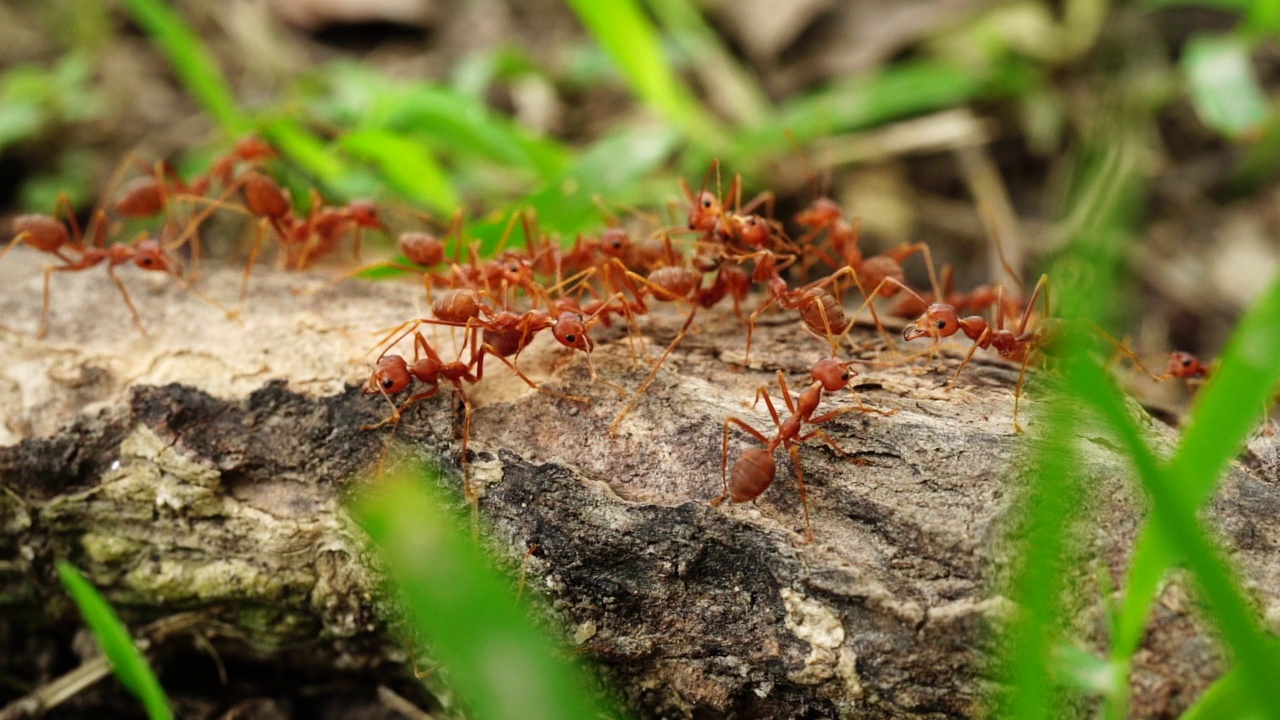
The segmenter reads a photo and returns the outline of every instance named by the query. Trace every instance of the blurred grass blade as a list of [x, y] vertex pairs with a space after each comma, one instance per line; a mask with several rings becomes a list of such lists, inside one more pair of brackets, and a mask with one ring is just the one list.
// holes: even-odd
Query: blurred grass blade
[[1252, 712], [1244, 698], [1249, 692], [1239, 668], [1229, 670], [1205, 690], [1192, 706], [1179, 716], [1179, 720], [1219, 720], [1223, 718], [1229, 718], [1233, 720], [1262, 720], [1266, 715]]
[[767, 94], [754, 77], [737, 59], [714, 28], [710, 26], [690, 0], [647, 0], [647, 5], [686, 54], [694, 71], [700, 75], [705, 91], [713, 103], [719, 99], [718, 106], [740, 124], [760, 122], [771, 111], [771, 104]]
[[[660, 127], [620, 130], [601, 139], [583, 153], [566, 172], [545, 182], [541, 188], [521, 201], [517, 207], [534, 209], [542, 231], [562, 233], [562, 241], [567, 244], [573, 242], [574, 234], [598, 228], [601, 220], [599, 211], [592, 198], [599, 195], [617, 203], [633, 203], [635, 188], [642, 179], [665, 162], [674, 151], [679, 139], [671, 129]], [[468, 233], [482, 240], [482, 252], [488, 255], [496, 245], [509, 213], [505, 213], [487, 221], [469, 226]]]
[[[345, 201], [368, 193], [371, 189], [358, 172], [353, 171], [349, 164], [332, 152], [327, 144], [296, 121], [289, 118], [277, 118], [260, 122], [258, 129], [282, 155], [320, 183], [336, 199]], [[294, 195], [295, 202], [301, 200], [300, 195]]]
[[663, 52], [657, 32], [635, 0], [567, 0], [581, 21], [618, 67], [637, 96], [666, 119], [681, 128], [691, 140], [710, 152], [718, 153], [728, 149], [723, 128], [701, 105], [675, 73]]
[[1243, 38], [1232, 36], [1211, 37], [1201, 36], [1192, 39], [1187, 45], [1182, 56], [1182, 65], [1190, 85], [1192, 102], [1201, 120], [1209, 127], [1232, 139], [1255, 135], [1269, 116], [1268, 100], [1260, 86], [1250, 58], [1250, 46]]
[[164, 692], [145, 658], [135, 644], [132, 637], [113, 609], [86, 578], [72, 565], [65, 561], [58, 561], [57, 571], [64, 586], [73, 599], [120, 682], [139, 699], [151, 720], [171, 720], [173, 715]]
[[442, 214], [452, 213], [459, 207], [460, 201], [444, 169], [425, 145], [405, 136], [382, 130], [357, 130], [343, 136], [339, 142], [342, 148], [354, 155], [374, 162], [392, 189], [409, 199]]
[[441, 144], [474, 155], [492, 158], [509, 166], [535, 169], [541, 177], [562, 172], [571, 158], [571, 152], [556, 141], [536, 137], [509, 119], [494, 112], [478, 100], [447, 88], [422, 84], [410, 87], [391, 89], [377, 100], [369, 122], [364, 126], [429, 134]]
[[1151, 503], [1149, 527], [1153, 527], [1160, 542], [1184, 556], [1188, 570], [1194, 575], [1207, 606], [1208, 614], [1247, 682], [1247, 699], [1253, 708], [1274, 718], [1280, 707], [1280, 661], [1252, 607], [1240, 590], [1240, 583], [1196, 517], [1198, 503], [1195, 498], [1182, 493], [1167, 473], [1162, 473], [1156, 457], [1143, 440], [1116, 387], [1095, 362], [1077, 360], [1068, 364], [1067, 374], [1071, 387], [1093, 406], [1110, 426], [1117, 440], [1135, 466], [1138, 477]]
[[513, 585], [495, 570], [471, 540], [468, 533], [428, 487], [432, 480], [418, 483], [404, 476], [379, 484], [354, 507], [357, 518], [376, 546], [398, 597], [402, 599], [413, 627], [428, 640], [437, 659], [445, 666], [449, 681], [475, 720], [596, 720], [603, 715], [591, 700], [595, 694], [583, 676], [528, 617], [526, 609], [516, 601]]
[[237, 136], [246, 132], [250, 125], [246, 116], [241, 112], [228, 83], [212, 54], [197, 35], [170, 3], [160, 0], [123, 0], [135, 20], [155, 41], [167, 56], [187, 89], [230, 135]]
[[[1262, 298], [1245, 314], [1222, 353], [1219, 367], [1198, 394], [1189, 423], [1178, 449], [1164, 474], [1167, 483], [1197, 509], [1209, 500], [1220, 477], [1247, 437], [1260, 421], [1262, 408], [1280, 381], [1280, 278], [1277, 278]], [[1141, 640], [1148, 612], [1160, 580], [1177, 559], [1169, 547], [1157, 538], [1155, 529], [1148, 523], [1137, 539], [1126, 585], [1116, 645], [1127, 654], [1132, 654]]]
[[1018, 61], [1003, 63], [989, 76], [954, 63], [935, 60], [913, 60], [899, 63], [785, 102], [765, 121], [743, 131], [736, 139], [736, 157], [764, 154], [776, 156], [791, 151], [785, 131], [789, 131], [803, 144], [831, 135], [865, 128], [914, 115], [957, 106], [980, 98], [1013, 94], [1032, 81], [1031, 68]]

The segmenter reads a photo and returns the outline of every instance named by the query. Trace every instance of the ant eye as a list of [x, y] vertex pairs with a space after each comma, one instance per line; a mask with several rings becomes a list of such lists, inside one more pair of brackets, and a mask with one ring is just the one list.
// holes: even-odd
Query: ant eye
[[570, 335], [566, 335], [566, 340], [570, 343], [576, 342], [576, 335], [572, 334], [568, 334]]
[[708, 208], [712, 207], [713, 202], [709, 199], [704, 199], [702, 203], [703, 208]]
[[1191, 365], [1191, 360], [1188, 358], [1184, 358], [1181, 364], [1185, 367], [1187, 367]]
[[938, 320], [935, 324], [937, 329], [941, 330], [945, 328], [948, 323], [944, 320]]
[[383, 378], [381, 385], [386, 389], [390, 389], [394, 385], [394, 381], [390, 378]]
[[849, 380], [850, 376], [849, 372], [844, 372], [841, 377], [841, 379], [846, 381]]

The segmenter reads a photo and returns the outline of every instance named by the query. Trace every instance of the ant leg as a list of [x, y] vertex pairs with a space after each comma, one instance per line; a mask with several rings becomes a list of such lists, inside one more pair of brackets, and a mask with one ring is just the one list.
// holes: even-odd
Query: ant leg
[[1029, 361], [1032, 353], [1028, 350], [1025, 354], [1021, 365], [1020, 372], [1015, 388], [1015, 398], [1013, 420], [1016, 434], [1023, 432], [1023, 428], [1018, 424], [1018, 416], [1020, 397]]
[[749, 357], [754, 329], [755, 324], [759, 316], [774, 303], [776, 299], [771, 295], [749, 317], [747, 321], [747, 333], [746, 348], [743, 363], [744, 367], [749, 366]]
[[813, 542], [814, 538], [811, 526], [810, 516], [807, 501], [807, 496], [799, 454], [798, 448], [793, 442], [789, 441], [785, 443], [792, 458], [794, 470], [802, 506], [805, 523], [805, 533], [807, 542]]
[[[536, 390], [568, 401], [584, 403], [589, 403], [591, 398], [563, 394], [545, 387], [535, 382], [523, 373], [516, 365], [498, 352], [490, 343], [483, 343], [482, 348], [480, 369], [483, 370], [482, 359], [484, 355], [492, 355], [504, 364], [530, 387]], [[481, 376], [477, 374], [477, 380]]]
[[[752, 406], [753, 408], [763, 399], [770, 414], [775, 426], [780, 428], [781, 424], [780, 417], [769, 395], [767, 386], [762, 385], [757, 388], [755, 399]], [[784, 396], [787, 401], [789, 411], [794, 414], [795, 410], [791, 405], [790, 396]], [[778, 374], [782, 375], [780, 369]]]
[[630, 411], [655, 377], [658, 371], [667, 358], [685, 336], [697, 313], [697, 308], [695, 304], [688, 317], [676, 336], [653, 368], [649, 375], [632, 397], [631, 401], [627, 405], [614, 420], [609, 429], [610, 436], [616, 435], [617, 429], [625, 417]]
[[983, 343], [989, 339], [991, 335], [991, 330], [988, 326], [971, 347], [949, 383], [946, 387], [947, 392], [953, 389], [963, 369], [970, 361], [978, 349], [983, 346]]
[[235, 312], [238, 316], [243, 310], [247, 301], [248, 287], [250, 275], [261, 247], [262, 238], [268, 223], [268, 219], [264, 218], [259, 221], [254, 241], [248, 258], [243, 276], [239, 302], [239, 305]]
[[818, 428], [802, 435], [797, 438], [797, 442], [804, 442], [812, 438], [817, 437], [821, 439], [841, 457], [848, 459], [854, 457], [842, 449], [828, 433], [823, 428]]
[[140, 316], [123, 283], [116, 273], [114, 267], [108, 265], [107, 272], [119, 290], [133, 318], [134, 323], [143, 335], [147, 334], [146, 330], [142, 323]]
[[17, 245], [28, 241], [30, 237], [30, 233], [28, 231], [24, 231], [17, 234], [13, 238], [3, 251], [0, 251], [0, 260], [11, 251]]
[[729, 430], [730, 423], [735, 424], [750, 434], [767, 447], [770, 441], [764, 435], [741, 419], [730, 415], [724, 422], [722, 446], [722, 473], [723, 491], [721, 495], [710, 502], [711, 507], [717, 507], [726, 499], [731, 497], [728, 480], [727, 469]]
[[1046, 305], [1048, 301], [1048, 275], [1043, 273], [1034, 288], [1021, 317], [1016, 334], [1020, 336], [1024, 333], [1037, 299], [1041, 292], [1044, 291], [1046, 298]]
[[88, 266], [70, 265], [62, 266], [49, 266], [43, 272], [44, 277], [43, 288], [43, 304], [40, 324], [35, 337], [42, 338], [47, 335], [50, 304], [50, 284], [52, 274], [56, 272], [72, 272], [87, 269]]

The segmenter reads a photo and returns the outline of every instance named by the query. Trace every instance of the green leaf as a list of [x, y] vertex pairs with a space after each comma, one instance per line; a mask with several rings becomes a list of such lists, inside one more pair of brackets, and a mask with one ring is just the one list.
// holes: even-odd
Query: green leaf
[[[539, 189], [518, 203], [517, 208], [530, 208], [536, 213], [542, 230], [561, 233], [564, 243], [572, 242], [575, 234], [597, 228], [602, 220], [593, 198], [598, 195], [620, 203], [631, 203], [635, 186], [646, 176], [664, 163], [674, 150], [678, 141], [677, 135], [668, 128], [649, 127], [618, 131], [602, 139], [581, 155], [566, 172], [545, 182]], [[508, 212], [488, 221], [468, 226], [468, 233], [482, 240], [482, 253], [491, 253], [506, 225]]]
[[135, 644], [132, 637], [111, 606], [72, 564], [60, 560], [56, 565], [60, 579], [77, 606], [120, 682], [139, 699], [151, 720], [171, 720], [173, 715], [164, 692], [145, 658]]
[[390, 186], [408, 199], [441, 213], [451, 213], [459, 207], [460, 201], [444, 169], [425, 145], [403, 135], [381, 130], [356, 130], [342, 137], [340, 143], [342, 148], [354, 155], [374, 162]]
[[1201, 120], [1209, 127], [1231, 138], [1255, 134], [1269, 117], [1268, 101], [1259, 83], [1251, 61], [1249, 44], [1242, 38], [1231, 36], [1214, 37], [1200, 36], [1192, 39], [1187, 45], [1182, 58], [1182, 66], [1190, 84], [1192, 102]]
[[705, 110], [676, 74], [664, 54], [655, 29], [635, 0], [611, 0], [605, 3], [594, 0], [569, 0], [570, 7], [623, 73], [634, 93], [663, 117], [681, 128], [693, 142], [712, 152], [720, 152], [727, 149], [722, 125]]
[[239, 136], [248, 130], [250, 123], [238, 107], [230, 86], [212, 54], [199, 37], [172, 6], [162, 0], [124, 0], [125, 5], [139, 25], [148, 33], [167, 56], [187, 89], [223, 127], [230, 135]]
[[484, 720], [519, 718], [523, 720], [596, 720], [603, 716], [588, 682], [563, 654], [530, 620], [508, 579], [496, 572], [429, 485], [435, 473], [426, 473], [425, 482], [416, 482], [404, 476], [380, 483], [355, 505], [355, 515], [376, 546], [397, 597], [401, 598], [413, 629], [428, 641], [435, 656], [446, 667], [448, 680], [469, 710], [468, 717]]

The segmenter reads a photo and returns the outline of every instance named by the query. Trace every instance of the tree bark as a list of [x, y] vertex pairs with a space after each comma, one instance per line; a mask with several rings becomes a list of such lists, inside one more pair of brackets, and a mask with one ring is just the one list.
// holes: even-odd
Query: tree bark
[[[978, 355], [952, 393], [943, 390], [958, 361], [949, 350], [930, 363], [888, 356], [860, 365], [854, 385], [864, 400], [893, 414], [845, 414], [824, 425], [844, 454], [815, 439], [799, 448], [815, 540], [807, 543], [791, 459], [779, 449], [777, 480], [755, 503], [709, 506], [720, 495], [724, 419], [733, 414], [771, 437], [775, 429], [763, 407], [750, 404], [759, 385], [780, 399], [774, 373], [780, 369], [797, 395], [828, 346], [803, 331], [794, 312], [765, 316], [755, 334], [750, 367], [741, 366], [745, 334], [729, 310], [700, 311], [694, 327], [613, 437], [607, 428], [625, 402], [609, 386], [591, 381], [585, 359], [542, 336], [520, 358], [520, 367], [550, 390], [592, 398], [583, 405], [532, 390], [492, 359], [471, 395], [475, 405], [468, 465], [493, 542], [516, 568], [531, 546], [530, 584], [546, 594], [574, 638], [643, 717], [968, 717], [982, 713], [993, 631], [1012, 608], [999, 591], [1010, 562], [1011, 509], [1036, 472], [1024, 438], [1039, 432], [1041, 402], [1023, 398], [1024, 436], [1015, 433], [1011, 415], [1017, 369]], [[391, 432], [360, 430], [389, 411], [382, 398], [362, 396], [376, 334], [426, 310], [415, 285], [352, 282], [300, 296], [293, 289], [319, 287], [318, 278], [260, 270], [253, 275], [252, 303], [240, 324], [167, 280], [121, 271], [150, 334], [139, 334], [110, 280], [97, 271], [56, 277], [49, 338], [36, 341], [42, 258], [23, 248], [0, 262], [0, 409], [0, 604], [4, 617], [48, 622], [69, 616], [51, 563], [69, 557], [133, 620], [204, 607], [219, 609], [215, 645], [233, 638], [280, 663], [327, 664], [358, 678], [403, 678], [404, 650], [385, 633], [389, 610], [377, 600], [377, 578], [341, 501], [358, 489], [387, 446]], [[1083, 432], [1084, 511], [1072, 534], [1077, 554], [1074, 635], [1097, 651], [1106, 646], [1099, 567], [1119, 584], [1144, 511], [1125, 462], [1100, 428]], [[1134, 673], [1134, 715], [1150, 718], [1183, 709], [1220, 670], [1220, 651], [1197, 618], [1180, 578], [1164, 587]], [[1274, 445], [1258, 439], [1245, 466], [1232, 469], [1209, 513], [1270, 621], [1280, 616], [1276, 524], [1262, 521], [1280, 512]], [[396, 432], [392, 461], [416, 456], [457, 468], [461, 410], [448, 389], [407, 411]], [[649, 372], [617, 329], [598, 328], [594, 360], [599, 376], [632, 391]], [[671, 311], [644, 319], [651, 357], [673, 337], [682, 319]], [[215, 298], [235, 298], [239, 271], [210, 271], [198, 287]], [[12, 675], [30, 671], [12, 625], [1, 634]], [[727, 462], [756, 442], [734, 427]], [[825, 396], [819, 413], [855, 402], [844, 393]], [[1150, 421], [1150, 432], [1169, 448], [1177, 434]], [[853, 342], [871, 345], [875, 331], [858, 327]], [[1050, 382], [1033, 371], [1030, 386]]]

